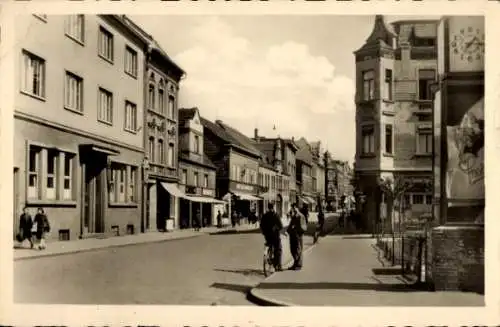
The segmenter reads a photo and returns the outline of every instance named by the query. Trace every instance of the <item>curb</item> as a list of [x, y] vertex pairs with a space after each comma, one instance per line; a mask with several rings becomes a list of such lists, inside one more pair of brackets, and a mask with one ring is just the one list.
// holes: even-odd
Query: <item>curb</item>
[[86, 249], [80, 249], [72, 250], [65, 252], [54, 253], [40, 254], [41, 255], [22, 257], [16, 258], [12, 261], [21, 261], [42, 258], [60, 256], [78, 253], [90, 252], [108, 249], [113, 248], [118, 248], [136, 245], [146, 244], [150, 244], [166, 242], [194, 238], [199, 237], [205, 235], [209, 235], [204, 233], [199, 235], [192, 235], [184, 237], [175, 238], [158, 240], [138, 242], [135, 243], [121, 244], [108, 245], [101, 247]]
[[[247, 300], [255, 304], [262, 306], [278, 306], [282, 307], [293, 306], [298, 306], [298, 305], [291, 303], [279, 300], [259, 294], [258, 285], [250, 289], [247, 293]], [[319, 243], [314, 243], [304, 250], [302, 255], [305, 256]], [[259, 283], [259, 285], [274, 276], [277, 272], [274, 272]], [[293, 258], [284, 263], [286, 267], [293, 262]]]

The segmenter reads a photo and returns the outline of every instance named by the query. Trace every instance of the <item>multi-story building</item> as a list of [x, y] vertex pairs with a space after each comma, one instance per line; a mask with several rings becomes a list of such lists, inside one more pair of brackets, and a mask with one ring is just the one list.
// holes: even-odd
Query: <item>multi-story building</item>
[[40, 15], [17, 16], [15, 22], [16, 39], [13, 46], [15, 70], [20, 73], [15, 81], [16, 86], [14, 118], [14, 221], [16, 225], [23, 205], [31, 208], [44, 207], [52, 227], [51, 238], [70, 240], [108, 233], [119, 234], [133, 234], [141, 229], [141, 170], [144, 154], [143, 148], [144, 56], [148, 41], [130, 27], [123, 16], [113, 15]]
[[325, 172], [326, 174], [324, 158], [321, 151], [321, 144], [320, 140], [315, 142], [310, 142], [311, 151], [313, 159], [313, 183], [314, 181], [313, 189], [316, 196], [316, 200], [319, 201], [317, 205], [325, 206]]
[[255, 146], [263, 153], [261, 164], [259, 168], [259, 178], [260, 184], [264, 189], [262, 196], [264, 199], [264, 211], [268, 201], [275, 203], [275, 208], [278, 214], [282, 216], [289, 212], [292, 203], [296, 201], [295, 196], [292, 192], [291, 187], [292, 183], [295, 184], [295, 155], [297, 148], [293, 141], [280, 138], [266, 138], [259, 135], [257, 129], [255, 129], [253, 138]]
[[216, 206], [224, 202], [215, 199], [216, 193], [216, 167], [204, 152], [204, 130], [201, 120], [198, 108], [179, 109], [179, 147], [180, 151], [179, 156], [180, 188], [187, 196], [181, 199], [181, 205], [180, 210], [181, 220], [180, 227], [185, 228], [192, 227], [193, 217], [199, 213], [202, 220], [203, 226], [213, 225], [218, 210], [223, 212], [223, 208]]
[[395, 22], [388, 26], [381, 15], [377, 14], [373, 30], [363, 46], [355, 52], [356, 68], [356, 153], [355, 168], [357, 188], [365, 197], [363, 213], [363, 224], [368, 230], [372, 230], [374, 225], [380, 218], [380, 204], [384, 199], [378, 186], [381, 178], [397, 180], [399, 176], [412, 182], [413, 188], [407, 192], [407, 206], [411, 215], [419, 215], [431, 210], [432, 195], [424, 184], [432, 179], [432, 102], [431, 85], [437, 81], [437, 20], [403, 21]]
[[258, 211], [258, 201], [262, 200], [259, 196], [258, 174], [261, 152], [255, 148], [253, 141], [235, 129], [219, 120], [212, 122], [202, 117], [201, 122], [204, 128], [204, 152], [216, 166], [216, 188], [217, 198], [229, 202], [224, 211], [224, 216], [229, 216], [235, 213], [248, 218], [250, 211]]
[[299, 191], [299, 195], [300, 201], [308, 206], [310, 211], [314, 209], [316, 205], [316, 197], [314, 192], [313, 183], [313, 158], [310, 146], [305, 138], [301, 137], [296, 143], [298, 148], [296, 155], [297, 168], [296, 171], [296, 179]]
[[177, 65], [151, 36], [125, 16], [125, 20], [131, 28], [142, 35], [148, 42], [148, 49], [145, 56], [146, 68], [144, 72], [144, 90], [147, 95], [145, 100], [144, 123], [143, 130], [144, 136], [145, 160], [146, 164], [144, 171], [145, 182], [143, 186], [144, 200], [144, 226], [146, 231], [164, 231], [178, 226], [179, 214], [178, 169], [178, 96], [180, 80], [186, 73]]

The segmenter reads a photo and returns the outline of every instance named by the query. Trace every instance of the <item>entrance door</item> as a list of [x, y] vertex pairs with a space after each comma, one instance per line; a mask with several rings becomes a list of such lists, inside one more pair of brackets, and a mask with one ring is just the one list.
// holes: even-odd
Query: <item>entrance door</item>
[[104, 220], [104, 208], [105, 184], [103, 180], [105, 171], [103, 165], [100, 165], [98, 159], [93, 162], [87, 162], [85, 166], [84, 199], [84, 233], [102, 233], [105, 231]]
[[13, 175], [13, 215], [14, 229], [13, 227], [14, 237], [17, 232], [19, 224], [19, 215], [20, 217], [19, 208], [19, 202], [20, 204], [19, 195], [19, 168], [14, 168]]

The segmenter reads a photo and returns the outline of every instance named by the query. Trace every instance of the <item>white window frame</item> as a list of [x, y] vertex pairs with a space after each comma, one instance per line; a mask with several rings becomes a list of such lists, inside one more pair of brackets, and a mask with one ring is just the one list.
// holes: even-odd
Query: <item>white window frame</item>
[[[28, 150], [28, 156], [27, 160], [28, 170], [27, 197], [29, 199], [39, 199], [41, 194], [40, 175], [40, 166], [41, 160], [42, 148], [34, 145], [29, 145]], [[34, 158], [33, 162], [35, 167], [30, 166], [32, 162], [31, 160], [31, 156], [32, 152], [34, 154]]]
[[[429, 126], [417, 126], [416, 137], [416, 154], [419, 155], [432, 155], [433, 147], [433, 135], [432, 128]], [[421, 142], [421, 137], [424, 136], [425, 134], [425, 138], [426, 144], [422, 145]], [[421, 148], [424, 147], [423, 149]]]
[[194, 144], [194, 153], [199, 154], [200, 152], [200, 139], [199, 135], [194, 134], [196, 135], [193, 136], [194, 142], [193, 140]]
[[[385, 124], [384, 129], [384, 153], [387, 154], [392, 155], [394, 152], [394, 128], [393, 124], [387, 123], [389, 124]], [[388, 139], [389, 139], [390, 139], [390, 143], [391, 146], [389, 150], [388, 147], [388, 142], [387, 144]], [[388, 132], [390, 129], [390, 137], [391, 138], [388, 138]]]
[[187, 184], [187, 169], [182, 169], [181, 174], [181, 183], [185, 185]]
[[363, 85], [362, 89], [363, 95], [363, 101], [370, 101], [375, 99], [375, 72], [372, 68], [371, 70], [367, 70], [362, 72], [362, 81]]
[[[63, 176], [63, 194], [62, 196], [63, 200], [73, 200], [73, 168], [75, 157], [75, 155], [73, 154], [68, 153], [64, 153], [64, 157], [63, 170], [62, 174]], [[66, 170], [66, 165], [68, 162], [68, 173]], [[67, 188], [66, 186], [66, 181], [68, 186]]]
[[204, 178], [203, 181], [203, 186], [204, 188], [208, 188], [208, 184], [209, 184], [208, 182], [209, 178], [209, 174], [205, 173], [203, 177]]
[[163, 139], [158, 139], [157, 144], [157, 149], [159, 160], [158, 160], [160, 164], [165, 164], [165, 147]]
[[128, 190], [127, 196], [129, 204], [130, 203], [136, 203], [137, 201], [137, 172], [137, 167], [131, 166], [130, 166], [129, 170], [130, 174], [127, 179], [128, 181]]
[[[391, 69], [385, 69], [384, 88], [384, 99], [390, 101], [394, 100], [393, 99], [393, 70]], [[391, 72], [390, 73], [390, 74], [387, 73]]]
[[[361, 129], [361, 139], [362, 143], [361, 145], [362, 151], [360, 152], [364, 155], [371, 155], [375, 154], [375, 127], [372, 123], [371, 125], [363, 125]], [[371, 129], [371, 133], [367, 134], [367, 129]]]
[[[436, 69], [432, 68], [419, 68], [417, 71], [417, 77], [418, 75], [417, 84], [417, 99], [420, 101], [432, 101], [432, 93], [430, 87], [430, 85], [436, 81], [437, 77], [437, 73]], [[428, 97], [427, 99], [421, 98], [420, 87], [420, 81], [423, 80], [427, 81], [426, 85], [427, 87], [427, 91]], [[421, 79], [420, 75], [422, 71], [433, 71], [434, 73], [434, 78], [432, 79]]]
[[65, 35], [74, 41], [82, 45], [86, 44], [85, 43], [85, 18], [83, 14], [76, 14], [72, 15], [67, 15], [65, 22]]
[[39, 99], [45, 99], [46, 85], [46, 64], [44, 59], [28, 51], [24, 50], [22, 52], [22, 64], [23, 62], [21, 77], [21, 91], [24, 93]]
[[127, 170], [125, 165], [121, 165], [116, 168], [117, 173], [117, 180], [116, 182], [118, 190], [117, 191], [117, 201], [115, 202], [121, 203], [125, 203], [126, 201], [126, 190]]
[[149, 82], [148, 85], [148, 102], [147, 104], [149, 109], [151, 110], [155, 110], [155, 106], [156, 90], [155, 84], [153, 82]]
[[[58, 163], [59, 152], [55, 150], [51, 149], [47, 149], [46, 153], [47, 159], [46, 161], [47, 165], [46, 169], [45, 192], [45, 199], [53, 201], [57, 199], [58, 179], [59, 170]], [[51, 161], [53, 167], [53, 171], [49, 173], [49, 167]], [[53, 184], [51, 188], [49, 184]], [[53, 183], [48, 183], [51, 181]]]
[[193, 171], [193, 185], [196, 187], [200, 186], [199, 185], [199, 173], [195, 171], [194, 173]]
[[168, 143], [167, 161], [167, 165], [172, 168], [173, 168], [175, 164], [174, 155], [175, 145], [172, 143]]
[[98, 101], [98, 121], [111, 125], [113, 124], [113, 93], [99, 86], [98, 92], [99, 96]]
[[151, 162], [155, 162], [155, 139], [154, 137], [150, 137], [148, 140], [148, 147], [149, 161]]
[[137, 108], [136, 104], [130, 101], [126, 100], [125, 103], [125, 113], [124, 130], [125, 130], [129, 132], [136, 133], [137, 131]]
[[168, 113], [168, 118], [174, 120], [175, 118], [175, 97], [174, 97], [170, 95], [168, 98], [168, 110], [167, 115]]
[[103, 26], [99, 26], [98, 35], [98, 55], [105, 60], [111, 63], [115, 62], [114, 61], [114, 35]]
[[124, 71], [129, 75], [134, 78], [137, 78], [138, 74], [138, 54], [136, 50], [135, 50], [131, 47], [127, 45], [125, 46], [124, 63]]
[[158, 102], [159, 112], [164, 115], [166, 114], [166, 105], [165, 101], [166, 97], [166, 90], [165, 85], [163, 80], [160, 80], [159, 84], [158, 85]]
[[65, 92], [64, 107], [65, 109], [79, 113], [83, 113], [84, 109], [84, 85], [83, 78], [69, 71], [66, 71], [65, 78], [65, 86], [64, 90]]

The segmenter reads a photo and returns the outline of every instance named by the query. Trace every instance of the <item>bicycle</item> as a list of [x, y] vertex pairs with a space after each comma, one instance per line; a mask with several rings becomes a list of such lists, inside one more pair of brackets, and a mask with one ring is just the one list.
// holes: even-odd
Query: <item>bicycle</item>
[[265, 245], [263, 259], [263, 268], [264, 276], [267, 277], [272, 274], [275, 270], [274, 263], [274, 248], [266, 243]]

